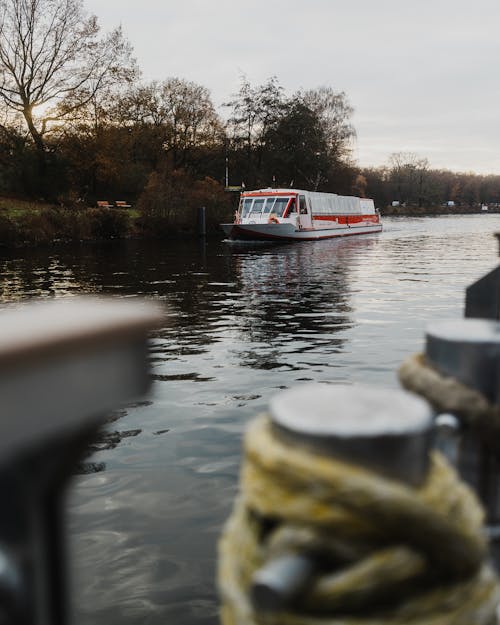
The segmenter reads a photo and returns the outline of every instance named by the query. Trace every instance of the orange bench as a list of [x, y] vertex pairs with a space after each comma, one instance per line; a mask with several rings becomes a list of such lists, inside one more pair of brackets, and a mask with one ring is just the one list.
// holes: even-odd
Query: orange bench
[[126, 203], [125, 201], [115, 201], [115, 206], [118, 208], [131, 208], [131, 205]]
[[108, 201], [97, 201], [97, 207], [102, 208], [111, 208], [114, 206], [110, 204], [109, 205]]

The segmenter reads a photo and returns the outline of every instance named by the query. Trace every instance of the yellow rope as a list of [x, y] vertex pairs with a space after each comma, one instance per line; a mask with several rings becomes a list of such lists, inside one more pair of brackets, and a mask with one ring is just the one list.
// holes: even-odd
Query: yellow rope
[[[221, 616], [223, 625], [451, 625], [490, 625], [494, 622], [496, 605], [500, 600], [500, 592], [495, 574], [485, 562], [486, 548], [482, 527], [483, 513], [472, 491], [459, 481], [454, 471], [438, 453], [433, 454], [429, 474], [422, 487], [415, 489], [353, 465], [290, 446], [274, 436], [268, 416], [261, 416], [252, 423], [245, 437], [245, 458], [241, 475], [241, 491], [219, 543], [219, 585], [222, 599]], [[250, 602], [249, 593], [254, 572], [276, 555], [289, 552], [308, 553], [328, 562], [330, 566], [315, 577], [293, 608], [276, 614], [255, 611]]]
[[427, 399], [438, 412], [448, 412], [456, 415], [464, 424], [477, 429], [496, 451], [500, 451], [500, 407], [492, 404], [480, 392], [466, 386], [454, 378], [442, 375], [428, 364], [423, 354], [417, 354], [407, 359], [400, 367], [398, 372], [401, 383], [406, 389], [414, 392]]

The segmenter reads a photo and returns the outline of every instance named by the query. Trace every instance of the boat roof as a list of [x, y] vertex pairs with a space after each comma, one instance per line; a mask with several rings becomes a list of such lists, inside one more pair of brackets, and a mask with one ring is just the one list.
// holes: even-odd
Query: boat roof
[[[312, 194], [334, 196], [340, 197], [337, 194], [329, 192], [323, 192], [309, 191], [301, 189], [283, 188], [270, 188], [259, 189], [246, 191], [242, 191], [241, 194], [242, 197], [250, 197], [264, 195], [268, 196], [271, 195], [277, 195], [288, 196], [294, 194]], [[357, 196], [340, 196], [341, 197], [355, 197], [361, 200], [370, 200], [373, 198], [360, 198]]]
[[308, 191], [296, 189], [286, 188], [266, 188], [262, 189], [252, 190], [242, 192], [242, 195], [248, 196], [257, 195], [288, 195], [300, 193], [309, 193]]

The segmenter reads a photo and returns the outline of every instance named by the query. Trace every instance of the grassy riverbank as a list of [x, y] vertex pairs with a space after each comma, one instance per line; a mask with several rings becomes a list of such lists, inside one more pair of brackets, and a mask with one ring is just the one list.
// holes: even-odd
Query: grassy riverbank
[[64, 207], [18, 199], [6, 198], [0, 198], [0, 245], [7, 247], [63, 241], [88, 240], [120, 238], [131, 235], [134, 231], [134, 219], [126, 210], [82, 207], [83, 208]]
[[[83, 241], [131, 238], [169, 238], [192, 237], [197, 235], [197, 216], [193, 210], [187, 211], [181, 223], [166, 217], [142, 215], [136, 207], [124, 208], [116, 208], [88, 207], [82, 204], [63, 206], [17, 198], [0, 197], [0, 247], [15, 247], [29, 245], [47, 244], [64, 241]], [[208, 213], [206, 217], [207, 233], [218, 232], [219, 216]]]

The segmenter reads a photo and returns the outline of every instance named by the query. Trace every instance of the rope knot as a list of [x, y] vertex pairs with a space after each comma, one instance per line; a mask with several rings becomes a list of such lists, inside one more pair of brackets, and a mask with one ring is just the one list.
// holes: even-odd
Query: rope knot
[[[472, 491], [459, 480], [455, 472], [437, 452], [433, 453], [427, 478], [422, 486], [415, 488], [346, 462], [287, 444], [274, 435], [268, 415], [255, 419], [245, 436], [245, 456], [241, 474], [241, 492], [220, 541], [219, 583], [223, 602], [222, 619], [224, 625], [262, 623], [268, 625], [358, 625], [372, 623], [427, 625], [490, 625], [500, 596], [495, 575], [485, 562], [486, 546], [482, 529], [483, 513]], [[261, 570], [274, 561], [288, 562], [299, 562], [304, 579], [299, 589], [278, 610], [262, 610], [252, 598]]]

